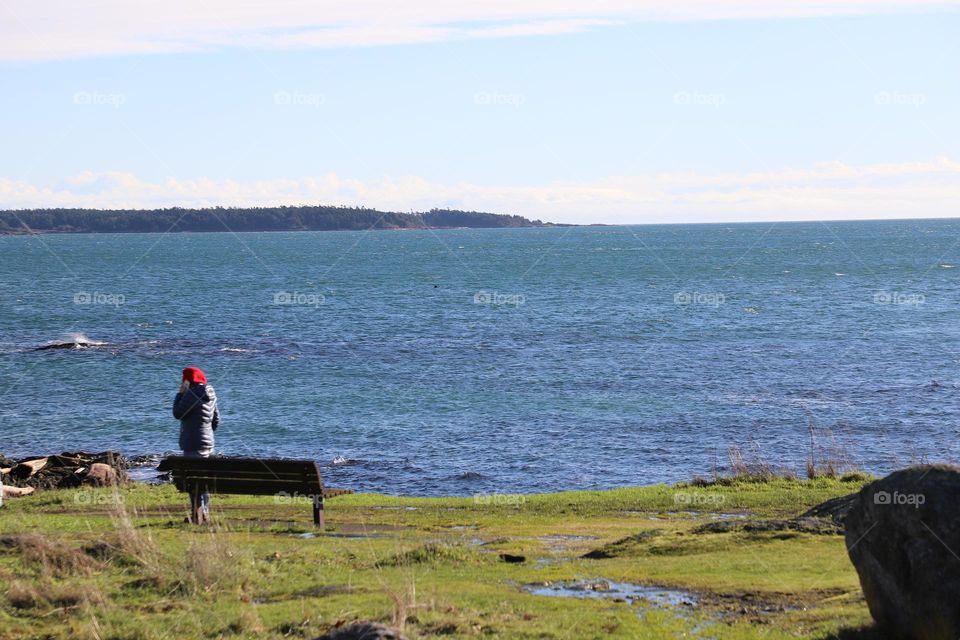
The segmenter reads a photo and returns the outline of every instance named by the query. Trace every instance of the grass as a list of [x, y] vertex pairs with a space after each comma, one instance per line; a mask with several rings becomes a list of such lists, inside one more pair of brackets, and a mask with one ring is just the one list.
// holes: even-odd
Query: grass
[[[185, 524], [186, 498], [168, 486], [45, 492], [6, 504], [0, 513], [0, 639], [316, 638], [337, 623], [376, 619], [401, 628], [409, 638], [715, 638], [719, 639], [868, 638], [869, 616], [841, 536], [791, 532], [694, 534], [694, 527], [727, 517], [788, 518], [830, 498], [858, 491], [867, 477], [796, 479], [771, 476], [763, 479], [751, 478], [592, 492], [572, 492], [482, 500], [470, 498], [412, 498], [367, 494], [338, 497], [327, 504], [327, 532], [314, 532], [308, 504], [279, 504], [271, 497], [216, 496], [213, 503], [214, 526], [198, 528]], [[606, 580], [669, 587], [694, 593], [696, 606], [659, 606], [600, 598], [562, 598], [528, 594], [523, 585], [566, 582]], [[503, 553], [526, 557], [523, 563], [502, 562]], [[602, 547], [601, 557], [582, 557]]]

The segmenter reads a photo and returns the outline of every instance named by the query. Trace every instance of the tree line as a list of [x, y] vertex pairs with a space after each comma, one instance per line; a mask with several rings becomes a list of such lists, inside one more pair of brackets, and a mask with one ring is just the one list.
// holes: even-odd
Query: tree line
[[169, 208], [150, 210], [137, 209], [115, 210], [66, 208], [9, 210], [0, 211], [0, 233], [58, 232], [63, 233], [172, 232], [253, 231], [298, 231], [389, 229], [535, 227], [552, 225], [514, 215], [446, 209], [434, 209], [420, 213], [407, 213], [383, 211], [362, 207], [328, 206], [280, 206], [276, 207], [257, 207]]

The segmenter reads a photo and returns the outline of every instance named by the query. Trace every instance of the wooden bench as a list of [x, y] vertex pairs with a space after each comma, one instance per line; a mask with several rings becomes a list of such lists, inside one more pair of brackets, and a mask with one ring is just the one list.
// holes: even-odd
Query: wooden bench
[[198, 524], [202, 520], [200, 496], [204, 493], [251, 495], [271, 495], [287, 499], [309, 499], [313, 506], [313, 517], [315, 525], [322, 528], [324, 524], [324, 499], [351, 493], [351, 490], [324, 488], [319, 468], [315, 462], [304, 460], [242, 458], [212, 457], [208, 458], [169, 456], [159, 463], [157, 470], [171, 473], [174, 485], [181, 491], [189, 494], [191, 502], [191, 521]]

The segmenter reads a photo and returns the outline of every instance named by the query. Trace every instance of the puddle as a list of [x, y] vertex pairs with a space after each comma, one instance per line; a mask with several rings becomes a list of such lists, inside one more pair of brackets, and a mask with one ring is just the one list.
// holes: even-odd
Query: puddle
[[538, 536], [531, 539], [547, 542], [583, 541], [596, 540], [597, 536], [581, 535], [575, 535], [553, 534], [552, 535]]
[[[377, 531], [372, 531], [368, 533], [342, 532], [327, 532], [323, 534], [323, 538], [358, 539], [385, 538], [396, 537]], [[318, 537], [315, 533], [305, 532], [307, 533], [293, 534], [293, 537], [305, 540], [310, 540]]]
[[751, 514], [728, 512], [713, 512], [691, 511], [688, 510], [684, 511], [671, 511], [667, 513], [654, 513], [635, 511], [626, 511], [622, 513], [627, 513], [647, 516], [650, 520], [671, 521], [679, 518], [688, 519], [697, 519], [708, 518], [714, 520], [736, 520], [749, 518]]
[[556, 556], [552, 557], [541, 557], [535, 560], [535, 568], [539, 569], [544, 567], [553, 566], [573, 561], [574, 557], [562, 556]]
[[589, 599], [618, 599], [632, 603], [645, 603], [663, 607], [690, 606], [697, 604], [698, 598], [695, 594], [680, 590], [604, 580], [597, 580], [524, 585], [523, 589], [530, 594], [555, 597], [567, 597]]

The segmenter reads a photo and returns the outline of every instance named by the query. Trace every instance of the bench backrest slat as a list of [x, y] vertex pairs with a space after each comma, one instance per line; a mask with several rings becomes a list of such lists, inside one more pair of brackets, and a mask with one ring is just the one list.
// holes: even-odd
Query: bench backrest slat
[[219, 473], [242, 472], [261, 472], [265, 474], [298, 473], [316, 470], [316, 463], [312, 461], [298, 460], [241, 458], [198, 458], [178, 456], [171, 456], [162, 460], [157, 469], [163, 471], [171, 471], [177, 468], [182, 469], [210, 469], [215, 470]]
[[311, 495], [322, 495], [323, 485], [319, 467], [315, 462], [300, 460], [237, 458], [198, 458], [178, 456], [171, 456], [162, 461], [157, 470], [170, 472], [175, 485], [182, 491], [189, 491], [191, 487], [202, 485], [213, 493], [232, 493], [252, 495], [267, 495], [281, 493]]
[[176, 477], [186, 475], [238, 479], [250, 479], [254, 480], [263, 479], [282, 481], [317, 481], [316, 475], [301, 472], [293, 473], [281, 473], [248, 471], [240, 472], [233, 471], [225, 473], [217, 469], [208, 467], [206, 468], [178, 469], [173, 471], [173, 476]]

